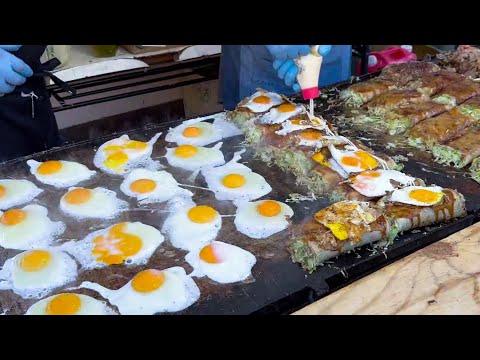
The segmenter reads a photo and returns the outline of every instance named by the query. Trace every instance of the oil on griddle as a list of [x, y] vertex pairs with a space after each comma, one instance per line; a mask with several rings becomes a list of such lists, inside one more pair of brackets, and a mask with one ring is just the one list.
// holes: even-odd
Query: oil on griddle
[[[160, 229], [167, 215], [165, 204], [154, 204], [138, 205], [136, 201], [125, 196], [119, 189], [122, 180], [122, 176], [111, 176], [98, 171], [93, 164], [94, 151], [104, 142], [121, 134], [52, 150], [0, 165], [0, 178], [27, 179], [35, 183], [45, 191], [32, 202], [47, 207], [49, 211], [49, 217], [54, 221], [64, 221], [67, 225], [67, 230], [53, 246], [69, 240], [81, 240], [91, 232], [125, 221], [139, 221]], [[206, 278], [195, 278], [202, 295], [198, 303], [187, 309], [182, 313], [195, 314], [250, 313], [305, 286], [305, 275], [302, 270], [291, 262], [284, 246], [288, 239], [287, 232], [277, 234], [265, 240], [257, 240], [251, 239], [236, 231], [232, 217], [224, 217], [217, 240], [237, 245], [253, 253], [258, 258], [253, 277], [240, 284], [220, 285]], [[129, 209], [112, 220], [101, 220], [95, 219], [78, 221], [62, 213], [59, 207], [60, 198], [68, 190], [38, 183], [30, 173], [25, 161], [31, 157], [39, 161], [58, 159], [83, 163], [89, 168], [97, 170], [97, 176], [78, 185], [89, 188], [104, 187], [116, 192], [118, 197], [129, 202]], [[117, 289], [124, 285], [138, 272], [150, 268], [163, 269], [174, 266], [183, 266], [189, 274], [193, 269], [183, 260], [187, 252], [177, 249], [170, 245], [166, 236], [166, 240], [157, 250], [146, 265], [133, 267], [122, 265], [87, 271], [80, 270], [77, 281], [55, 290], [49, 296], [77, 286], [84, 281], [96, 282], [108, 288]], [[179, 183], [202, 187], [206, 187], [203, 177], [199, 175], [193, 184], [187, 180], [191, 172], [170, 167], [164, 158], [165, 148], [168, 144], [163, 139], [169, 126], [177, 126], [179, 122], [172, 123], [129, 132], [130, 138], [147, 142], [156, 132], [163, 131], [162, 136], [155, 146], [152, 158], [161, 162]], [[289, 184], [295, 184], [294, 179], [279, 175], [279, 169], [265, 168], [264, 164], [253, 160], [251, 152], [243, 153], [241, 162], [248, 163], [252, 170], [264, 175], [274, 190], [266, 197], [284, 202], [289, 192], [301, 192], [305, 189], [297, 189]], [[0, 309], [8, 314], [23, 314], [37, 299], [24, 299], [10, 291], [0, 291]], [[197, 203], [213, 206], [221, 215], [233, 215], [236, 209], [232, 202], [216, 200], [212, 192], [201, 189], [191, 189], [194, 194], [193, 200]], [[223, 151], [227, 162], [241, 148], [242, 136], [224, 140]], [[295, 212], [294, 221], [298, 221], [308, 213], [317, 209], [310, 204], [291, 204]], [[22, 251], [0, 249], [0, 265]], [[285, 287], [282, 280], [286, 264], [291, 264], [289, 271], [289, 288]], [[96, 292], [86, 289], [75, 289], [74, 292], [82, 293], [103, 300]], [[281, 286], [277, 284], [277, 278], [282, 282]], [[257, 301], [257, 294], [263, 294]]]

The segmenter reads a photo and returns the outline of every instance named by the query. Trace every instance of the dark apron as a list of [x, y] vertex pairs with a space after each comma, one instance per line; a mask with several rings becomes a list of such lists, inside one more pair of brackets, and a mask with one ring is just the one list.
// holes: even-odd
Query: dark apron
[[[45, 79], [41, 77], [30, 77], [25, 84], [17, 87], [13, 92], [0, 97], [0, 162], [38, 152], [60, 145], [58, 129], [50, 101], [50, 97], [46, 89]], [[35, 74], [41, 68], [40, 59], [47, 45], [24, 45], [18, 51], [11, 53], [20, 58], [30, 66]]]

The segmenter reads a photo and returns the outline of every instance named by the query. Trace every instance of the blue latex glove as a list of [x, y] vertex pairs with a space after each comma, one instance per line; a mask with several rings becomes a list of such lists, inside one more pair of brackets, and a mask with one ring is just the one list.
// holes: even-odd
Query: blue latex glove
[[[298, 68], [292, 59], [296, 59], [299, 55], [299, 52], [295, 57], [291, 58], [285, 59], [276, 58], [273, 63], [274, 70], [277, 70], [278, 77], [284, 80], [286, 85], [293, 87], [295, 92], [300, 92], [301, 89], [296, 80], [298, 73]], [[318, 53], [324, 57], [328, 55], [331, 51], [331, 45], [320, 45], [318, 49]], [[307, 53], [300, 55], [307, 55], [310, 51], [310, 47], [309, 45]], [[291, 47], [297, 47], [296, 45]]]
[[279, 60], [294, 59], [300, 56], [307, 55], [310, 51], [310, 45], [265, 45], [275, 60]]
[[27, 78], [33, 75], [32, 69], [22, 60], [10, 53], [10, 51], [17, 51], [22, 45], [0, 45], [0, 95], [12, 92], [16, 87], [25, 83]]

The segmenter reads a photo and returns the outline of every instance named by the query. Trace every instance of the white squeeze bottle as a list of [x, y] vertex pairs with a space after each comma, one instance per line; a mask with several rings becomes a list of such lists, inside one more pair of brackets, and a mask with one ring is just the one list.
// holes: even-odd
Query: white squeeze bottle
[[310, 100], [310, 112], [313, 116], [313, 99], [319, 97], [320, 94], [318, 85], [319, 81], [321, 65], [322, 65], [323, 57], [319, 54], [318, 49], [319, 45], [315, 45], [311, 47], [311, 51], [308, 55], [302, 56], [295, 60], [295, 62], [299, 69], [299, 72], [297, 76], [297, 81], [302, 91], [303, 98], [306, 100]]

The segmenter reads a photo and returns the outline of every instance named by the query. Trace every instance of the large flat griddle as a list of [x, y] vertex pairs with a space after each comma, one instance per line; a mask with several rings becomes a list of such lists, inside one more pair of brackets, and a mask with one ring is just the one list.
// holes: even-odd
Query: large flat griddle
[[[442, 173], [432, 164], [419, 165], [412, 159], [407, 164], [407, 171], [413, 175], [424, 178], [439, 185], [457, 188], [466, 195], [469, 213], [467, 217], [445, 224], [403, 234], [385, 253], [366, 247], [332, 260], [310, 275], [292, 262], [285, 246], [290, 237], [287, 230], [266, 240], [252, 240], [236, 231], [231, 217], [225, 217], [217, 240], [235, 244], [252, 252], [257, 258], [257, 263], [253, 270], [253, 278], [241, 284], [221, 285], [204, 278], [195, 278], [202, 294], [200, 301], [180, 314], [270, 314], [289, 313], [381, 267], [422, 247], [439, 240], [472, 224], [476, 218], [476, 212], [480, 206], [480, 186], [471, 180], [454, 178]], [[91, 188], [101, 186], [116, 191], [119, 197], [129, 202], [131, 208], [116, 219], [109, 221], [90, 220], [78, 222], [62, 214], [58, 207], [59, 201], [64, 192], [53, 187], [39, 184], [29, 172], [26, 160], [33, 159], [40, 161], [55, 159], [78, 161], [93, 169], [93, 157], [96, 149], [107, 140], [122, 135], [118, 133], [110, 136], [57, 148], [28, 157], [14, 160], [0, 165], [0, 178], [28, 179], [46, 190], [33, 202], [48, 207], [51, 220], [67, 222], [67, 229], [62, 239], [83, 239], [88, 233], [122, 221], [140, 221], [160, 229], [167, 215], [162, 204], [139, 206], [121, 193], [119, 188], [122, 178], [101, 173], [80, 185]], [[162, 269], [173, 266], [183, 266], [189, 274], [191, 267], [183, 261], [186, 252], [173, 248], [166, 240], [146, 265], [132, 268], [125, 266], [113, 266], [108, 268], [80, 273], [78, 280], [66, 287], [74, 287], [86, 280], [95, 282], [112, 289], [120, 288], [138, 272], [148, 268]], [[285, 201], [290, 193], [308, 194], [307, 189], [296, 185], [294, 177], [283, 172], [275, 166], [268, 167], [262, 162], [254, 159], [252, 151], [248, 150], [241, 158], [254, 171], [264, 176], [274, 189], [267, 198]], [[167, 165], [164, 157], [166, 144], [164, 137], [169, 127], [177, 126], [182, 121], [176, 121], [134, 130], [127, 132], [132, 139], [146, 141], [159, 131], [164, 133], [155, 146], [152, 157]], [[0, 310], [10, 314], [23, 314], [29, 306], [38, 300], [25, 300], [10, 291], [0, 291]], [[312, 202], [290, 203], [295, 212], [293, 223], [300, 223], [311, 217], [313, 213], [330, 204], [326, 197]], [[212, 205], [222, 214], [234, 214], [235, 208], [229, 201], [217, 201], [211, 192], [195, 188], [194, 202]], [[242, 135], [225, 140], [222, 149], [228, 162], [241, 147]], [[172, 173], [179, 183], [190, 184], [201, 187], [206, 185], [202, 176], [198, 176], [195, 183], [189, 183], [187, 179], [191, 173], [166, 166], [166, 170]], [[7, 259], [16, 255], [19, 251], [0, 249], [0, 266]], [[89, 290], [81, 289], [76, 291], [102, 300], [98, 294]], [[421, 171], [421, 167], [434, 172]], [[51, 294], [63, 291], [59, 289]]]

